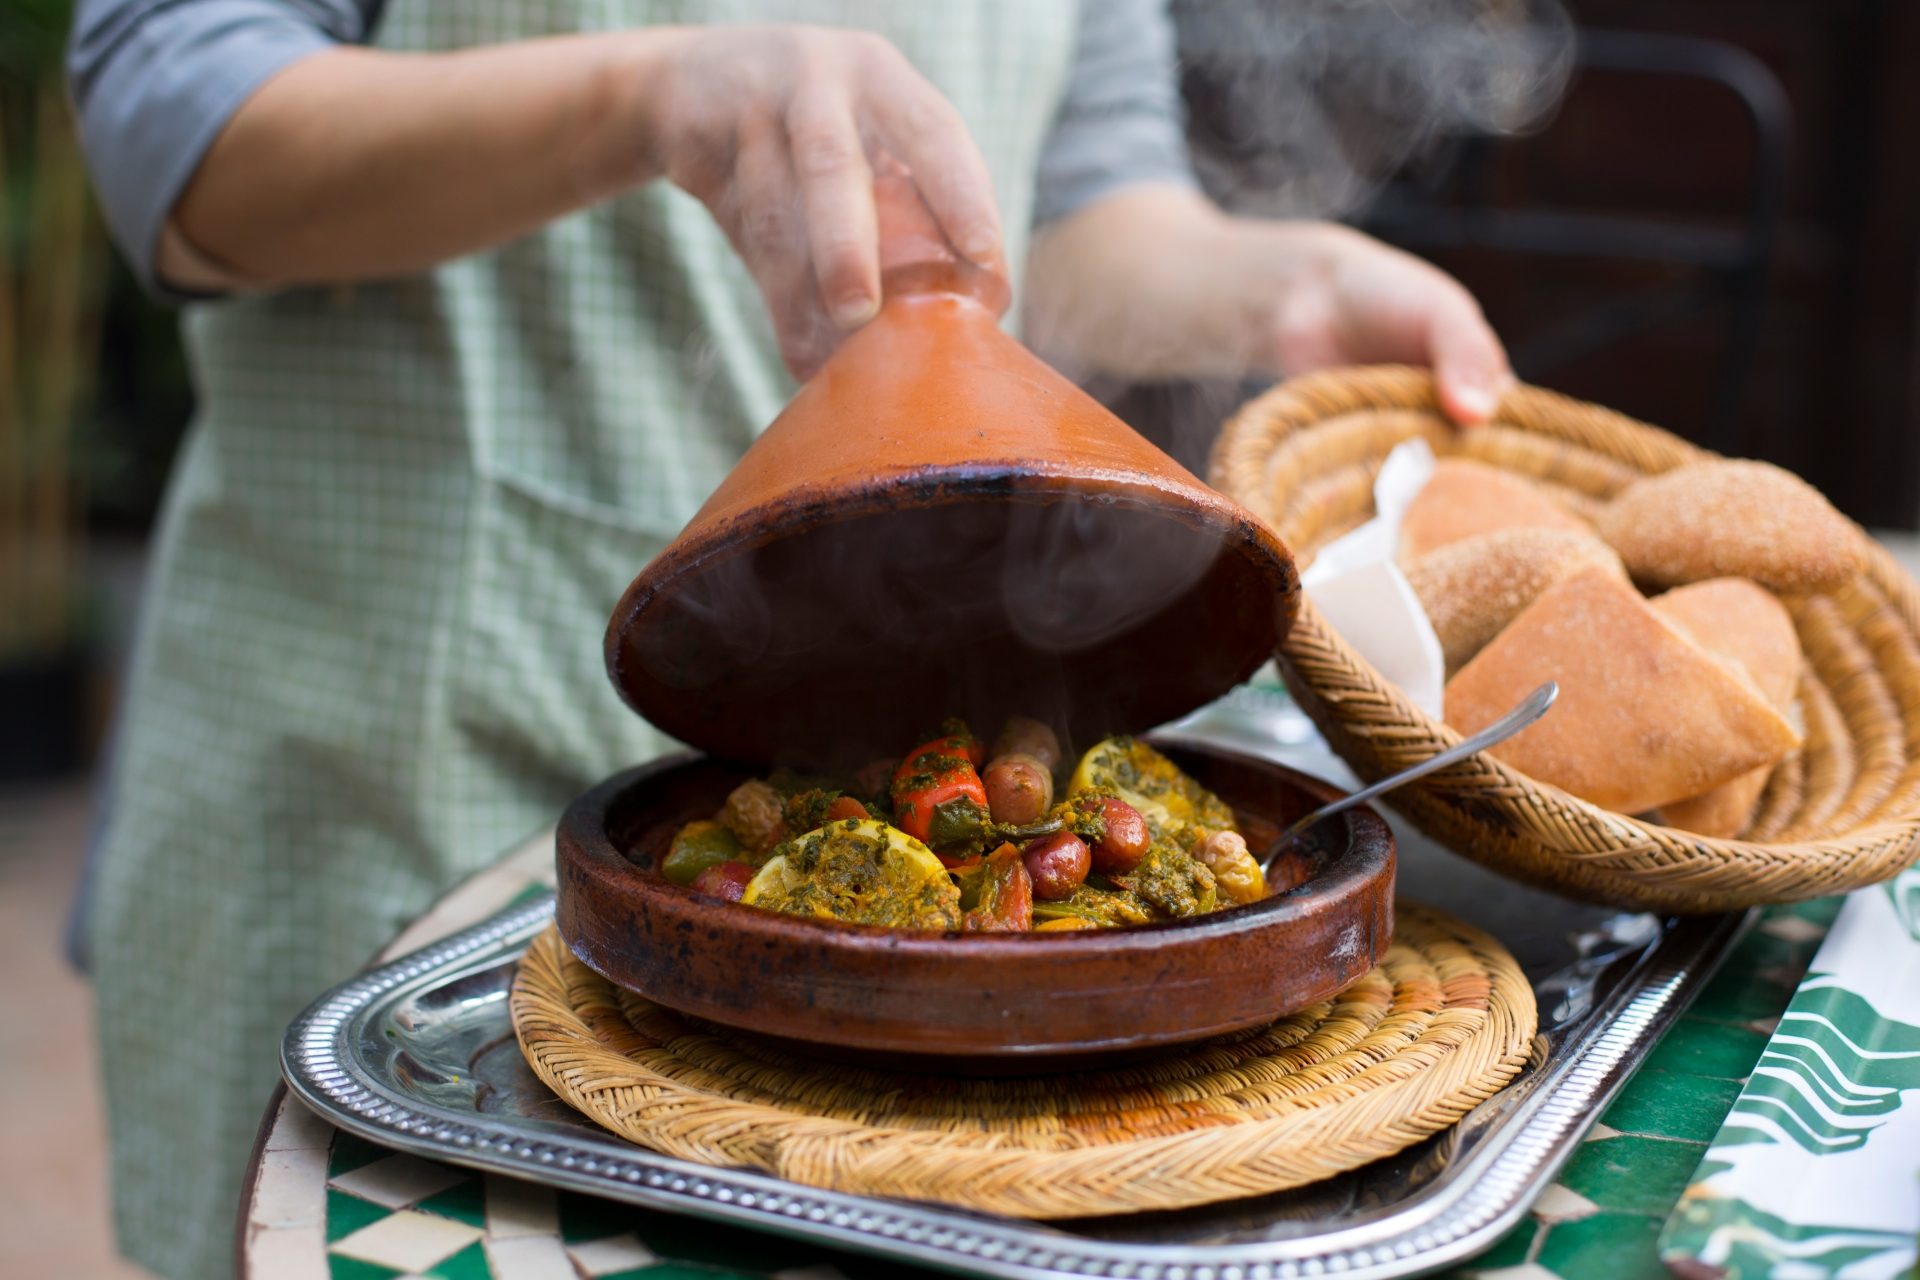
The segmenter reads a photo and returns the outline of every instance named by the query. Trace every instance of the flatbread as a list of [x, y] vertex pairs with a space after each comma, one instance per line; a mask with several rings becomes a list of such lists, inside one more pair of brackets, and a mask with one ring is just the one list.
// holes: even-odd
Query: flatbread
[[1546, 680], [1560, 682], [1559, 702], [1540, 722], [1491, 750], [1493, 755], [1536, 779], [1618, 812], [1637, 813], [1702, 793], [1778, 759], [1799, 743], [1793, 726], [1742, 671], [1710, 653], [1662, 618], [1632, 586], [1604, 569], [1586, 569], [1562, 579], [1543, 593], [1447, 684], [1446, 720], [1463, 735], [1488, 725]]
[[1444, 458], [1437, 461], [1433, 475], [1405, 511], [1400, 533], [1399, 561], [1408, 566], [1441, 547], [1471, 536], [1512, 528], [1550, 528], [1591, 534], [1593, 529], [1529, 480], [1486, 464], [1464, 458]]
[[[1652, 600], [1653, 608], [1711, 652], [1740, 665], [1767, 699], [1784, 714], [1790, 711], [1799, 687], [1803, 655], [1791, 616], [1775, 596], [1748, 580], [1721, 577], [1677, 588]], [[1763, 765], [1704, 794], [1661, 806], [1661, 818], [1666, 824], [1714, 838], [1731, 838], [1748, 826], [1773, 767]]]

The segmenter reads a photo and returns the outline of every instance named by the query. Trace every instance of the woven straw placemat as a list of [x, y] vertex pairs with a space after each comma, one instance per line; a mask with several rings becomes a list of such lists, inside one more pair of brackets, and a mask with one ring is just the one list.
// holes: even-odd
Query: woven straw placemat
[[750, 1168], [823, 1189], [943, 1202], [1018, 1217], [1061, 1218], [1167, 1209], [1270, 1192], [1305, 1184], [1392, 1154], [1451, 1124], [1514, 1077], [1527, 1058], [1537, 1019], [1532, 990], [1511, 955], [1487, 934], [1437, 912], [1402, 902], [1394, 940], [1381, 963], [1343, 995], [1263, 1028], [1123, 1067], [1013, 1079], [918, 1075], [818, 1062], [751, 1037], [718, 1032], [610, 985], [575, 959], [554, 929], [537, 938], [524, 958], [510, 998], [513, 1021], [523, 1050], [536, 1073], [574, 1108], [623, 1137], [669, 1155], [713, 1165]]

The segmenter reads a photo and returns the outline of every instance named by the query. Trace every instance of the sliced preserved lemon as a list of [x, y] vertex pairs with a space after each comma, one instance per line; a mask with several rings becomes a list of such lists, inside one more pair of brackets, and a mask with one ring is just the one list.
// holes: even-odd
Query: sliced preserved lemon
[[1069, 780], [1068, 795], [1090, 790], [1107, 792], [1129, 803], [1144, 816], [1156, 840], [1170, 839], [1191, 825], [1215, 830], [1235, 828], [1233, 809], [1148, 744], [1128, 735], [1103, 739], [1083, 755]]
[[925, 845], [903, 831], [876, 820], [849, 819], [830, 823], [782, 844], [747, 885], [741, 901], [761, 908], [817, 918], [902, 928], [951, 929], [960, 926], [960, 892], [939, 860]]

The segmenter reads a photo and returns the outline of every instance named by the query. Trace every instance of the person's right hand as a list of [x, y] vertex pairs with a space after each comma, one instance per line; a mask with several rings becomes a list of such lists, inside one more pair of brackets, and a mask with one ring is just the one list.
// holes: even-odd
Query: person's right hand
[[956, 109], [883, 37], [861, 32], [798, 26], [720, 27], [679, 29], [664, 61], [665, 73], [648, 91], [656, 169], [707, 205], [757, 280], [775, 324], [783, 357], [797, 378], [811, 373], [845, 334], [877, 313], [880, 297], [872, 159], [884, 152], [904, 163], [949, 240], [969, 258], [985, 263], [1000, 249], [1000, 222], [986, 165]]

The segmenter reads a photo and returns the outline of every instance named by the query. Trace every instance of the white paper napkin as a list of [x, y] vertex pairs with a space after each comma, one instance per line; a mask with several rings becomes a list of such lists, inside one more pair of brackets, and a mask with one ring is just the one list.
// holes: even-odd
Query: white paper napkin
[[1443, 715], [1445, 670], [1441, 646], [1414, 592], [1394, 560], [1404, 511], [1432, 475], [1435, 459], [1426, 441], [1415, 438], [1396, 447], [1384, 462], [1373, 486], [1377, 516], [1323, 548], [1301, 580], [1316, 607], [1342, 638], [1425, 713], [1437, 719]]

